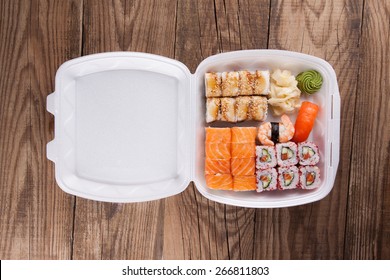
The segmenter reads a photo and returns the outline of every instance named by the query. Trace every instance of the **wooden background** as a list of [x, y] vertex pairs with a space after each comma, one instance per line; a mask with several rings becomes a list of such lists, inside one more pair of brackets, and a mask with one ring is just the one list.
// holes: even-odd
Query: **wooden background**
[[[362, 0], [319, 1], [277, 0], [126, 1], [60, 0], [52, 1], [0, 0], [0, 259], [390, 259], [390, 253], [390, 55], [390, 1]], [[102, 203], [74, 197], [61, 191], [54, 181], [54, 165], [46, 159], [45, 144], [53, 138], [53, 117], [45, 110], [46, 96], [53, 91], [55, 73], [60, 64], [69, 59], [93, 53], [122, 50], [154, 53], [182, 61], [193, 71], [204, 58], [220, 52], [252, 48], [286, 49], [310, 54], [326, 59], [336, 69], [342, 101], [341, 120], [341, 144], [339, 170], [333, 191], [324, 200], [303, 206], [280, 209], [248, 209], [215, 203], [204, 198], [192, 185], [180, 195], [152, 202], [131, 204]]]

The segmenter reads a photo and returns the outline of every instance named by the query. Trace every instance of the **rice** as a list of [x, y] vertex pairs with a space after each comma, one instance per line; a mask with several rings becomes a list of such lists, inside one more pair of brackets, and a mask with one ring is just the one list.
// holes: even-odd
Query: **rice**
[[257, 186], [257, 192], [270, 191], [276, 190], [277, 188], [277, 184], [278, 174], [275, 168], [269, 168], [267, 169], [259, 170], [256, 172]]
[[320, 158], [319, 157], [319, 151], [317, 145], [312, 142], [306, 141], [307, 142], [302, 142], [298, 144], [298, 152], [299, 164], [305, 166], [310, 165], [314, 165], [318, 163]]
[[298, 163], [297, 152], [297, 145], [293, 142], [288, 142], [284, 143], [280, 143], [276, 144], [276, 148], [277, 162], [280, 167], [292, 166], [297, 164]]
[[277, 163], [276, 155], [276, 151], [274, 146], [256, 146], [256, 168], [259, 169], [265, 169], [275, 167]]
[[297, 167], [295, 166], [291, 166], [287, 167], [279, 167], [278, 170], [278, 188], [282, 190], [295, 189], [299, 188], [299, 172]]
[[302, 166], [299, 168], [300, 180], [300, 188], [308, 190], [318, 188], [321, 182], [320, 177], [320, 169], [316, 166]]

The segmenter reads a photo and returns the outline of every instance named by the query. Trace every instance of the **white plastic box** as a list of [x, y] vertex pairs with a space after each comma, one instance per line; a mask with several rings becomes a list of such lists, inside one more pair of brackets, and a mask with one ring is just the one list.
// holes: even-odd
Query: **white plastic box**
[[[201, 62], [194, 74], [181, 62], [152, 54], [128, 52], [115, 52], [90, 55], [65, 62], [57, 71], [55, 82], [55, 92], [47, 97], [47, 108], [55, 117], [55, 139], [47, 144], [47, 157], [55, 163], [55, 175], [57, 183], [65, 192], [89, 199], [113, 202], [139, 202], [163, 198], [181, 193], [192, 180], [201, 194], [211, 200], [231, 205], [260, 208], [285, 207], [303, 204], [323, 199], [333, 187], [339, 160], [340, 98], [335, 72], [326, 61], [312, 56], [294, 52], [275, 50], [247, 50], [219, 54], [207, 58]], [[309, 140], [313, 140], [319, 147], [321, 159], [318, 166], [321, 170], [322, 182], [318, 189], [310, 190], [277, 191], [266, 193], [222, 191], [209, 189], [206, 185], [204, 174], [204, 128], [210, 124], [205, 124], [205, 100], [204, 73], [212, 71], [218, 72], [238, 70], [273, 69], [288, 69], [295, 75], [304, 70], [315, 69], [320, 72], [324, 80], [321, 90], [310, 97], [303, 95], [302, 99], [315, 102], [321, 107]], [[255, 122], [245, 122], [236, 124], [217, 123], [224, 126], [252, 126], [260, 124]], [[269, 113], [267, 121], [278, 120]], [[295, 122], [296, 113], [290, 117]]]

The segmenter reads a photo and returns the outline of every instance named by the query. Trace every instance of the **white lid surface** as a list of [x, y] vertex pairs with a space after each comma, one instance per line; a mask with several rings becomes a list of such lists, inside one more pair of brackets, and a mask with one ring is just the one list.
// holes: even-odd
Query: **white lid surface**
[[47, 151], [48, 158], [55, 162], [55, 172], [57, 183], [66, 192], [90, 199], [115, 202], [131, 202], [152, 200], [174, 195], [184, 190], [190, 181], [190, 126], [190, 73], [186, 66], [177, 61], [159, 56], [141, 53], [118, 52], [92, 55], [68, 61], [57, 70], [55, 92], [48, 97], [48, 110], [55, 115], [55, 139], [48, 144]]

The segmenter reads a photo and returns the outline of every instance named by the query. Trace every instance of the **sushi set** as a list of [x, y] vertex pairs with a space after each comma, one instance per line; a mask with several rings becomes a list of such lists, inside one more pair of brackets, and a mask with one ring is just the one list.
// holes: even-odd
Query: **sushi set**
[[332, 190], [339, 162], [340, 99], [335, 72], [327, 62], [319, 58], [299, 53], [276, 50], [246, 50], [218, 54], [207, 58], [200, 63], [195, 73], [191, 74], [187, 67], [179, 61], [147, 53], [119, 52], [95, 54], [67, 61], [56, 71], [55, 92], [47, 97], [47, 108], [55, 117], [55, 137], [47, 146], [47, 156], [55, 165], [55, 177], [60, 188], [66, 192], [83, 198], [112, 202], [139, 202], [165, 198], [182, 192], [192, 181], [202, 195], [213, 201], [237, 206], [259, 208], [289, 207], [321, 200]]

